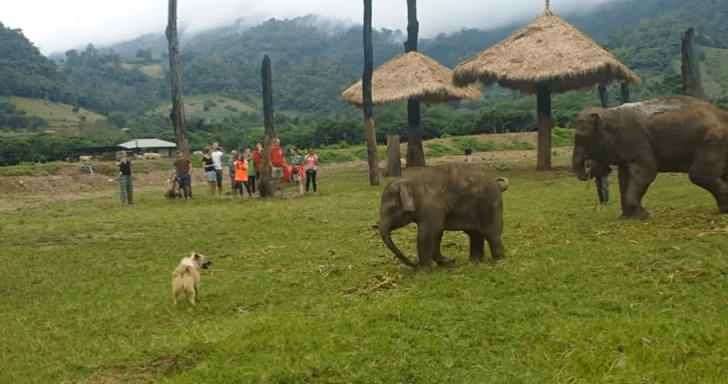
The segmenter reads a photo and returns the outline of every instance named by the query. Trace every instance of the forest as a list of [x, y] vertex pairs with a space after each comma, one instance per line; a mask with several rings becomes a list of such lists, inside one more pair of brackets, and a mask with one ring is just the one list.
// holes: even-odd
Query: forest
[[[250, 147], [262, 134], [260, 61], [265, 54], [272, 60], [276, 132], [284, 143], [301, 147], [363, 142], [360, 111], [340, 101], [339, 94], [362, 75], [362, 26], [348, 26], [311, 15], [292, 19], [267, 21], [251, 28], [234, 25], [193, 35], [181, 34], [181, 66], [183, 92], [186, 98], [202, 98], [206, 112], [219, 109], [221, 113], [187, 113], [190, 147], [197, 150], [209, 141], [217, 141], [227, 148]], [[163, 34], [143, 36], [135, 40], [98, 49], [92, 44], [45, 58], [18, 29], [9, 29], [0, 22], [0, 164], [24, 161], [43, 161], [58, 158], [58, 154], [47, 152], [48, 145], [36, 145], [38, 141], [101, 146], [110, 145], [130, 137], [174, 140], [171, 125], [167, 116], [170, 96], [166, 39]], [[609, 3], [587, 15], [563, 15], [567, 21], [606, 47], [641, 77], [642, 83], [630, 87], [630, 100], [640, 100], [682, 92], [680, 69], [680, 38], [690, 25], [696, 29], [704, 83], [709, 100], [725, 108], [728, 104], [728, 43], [725, 5], [715, 0], [661, 0], [642, 2], [633, 0]], [[484, 87], [484, 98], [476, 101], [422, 106], [422, 138], [531, 130], [535, 124], [535, 99], [497, 86]], [[47, 122], [3, 100], [2, 96], [20, 96], [67, 104], [104, 115], [107, 119], [83, 130], [83, 139], [59, 138], [48, 130]], [[419, 50], [446, 66], [452, 67], [514, 32], [521, 24], [490, 30], [467, 29], [419, 41]], [[594, 89], [555, 95], [553, 102], [553, 125], [569, 127], [572, 118], [582, 107], [600, 103]], [[375, 108], [376, 137], [381, 143], [388, 133], [406, 137], [406, 108], [404, 102]], [[383, 29], [373, 31], [375, 67], [403, 52], [404, 32]], [[228, 99], [244, 103], [246, 107], [214, 108]], [[618, 100], [618, 84], [608, 87], [613, 104]]]

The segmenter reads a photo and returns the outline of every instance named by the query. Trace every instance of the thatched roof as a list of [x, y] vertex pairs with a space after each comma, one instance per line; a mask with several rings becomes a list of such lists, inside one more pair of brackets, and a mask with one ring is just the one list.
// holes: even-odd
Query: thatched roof
[[[452, 79], [452, 71], [430, 58], [416, 51], [410, 51], [390, 60], [372, 72], [372, 100], [373, 106], [391, 102], [404, 101], [414, 97], [424, 102], [442, 102], [467, 99], [477, 99], [483, 97], [480, 89], [475, 85], [460, 87], [455, 86]], [[341, 99], [346, 102], [360, 107], [363, 103], [362, 86], [362, 81], [360, 80], [341, 93]]]
[[535, 94], [537, 83], [552, 83], [552, 93], [559, 93], [578, 89], [591, 88], [597, 85], [605, 85], [615, 80], [638, 84], [639, 80], [637, 75], [619, 61], [614, 55], [547, 9], [542, 15], [530, 24], [515, 32], [504, 40], [464, 62], [454, 69], [454, 82], [459, 85], [471, 84], [478, 80], [485, 86], [496, 82], [501, 86], [518, 90], [524, 94]]

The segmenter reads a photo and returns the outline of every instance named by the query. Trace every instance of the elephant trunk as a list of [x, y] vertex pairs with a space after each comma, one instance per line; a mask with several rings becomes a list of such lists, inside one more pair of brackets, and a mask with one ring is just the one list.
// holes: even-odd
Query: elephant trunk
[[583, 148], [576, 146], [575, 145], [572, 157], [572, 169], [577, 178], [583, 181], [589, 180], [589, 176], [586, 169], [586, 162], [589, 158]]
[[412, 267], [416, 267], [416, 264], [404, 255], [394, 243], [391, 238], [391, 232], [393, 229], [391, 223], [380, 222], [380, 235], [385, 245], [406, 265]]

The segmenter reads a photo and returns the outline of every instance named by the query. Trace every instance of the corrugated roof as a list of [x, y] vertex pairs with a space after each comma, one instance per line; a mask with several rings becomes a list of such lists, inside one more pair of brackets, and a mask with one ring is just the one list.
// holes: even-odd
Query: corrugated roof
[[149, 148], [175, 148], [177, 144], [159, 139], [135, 139], [118, 145], [126, 149]]

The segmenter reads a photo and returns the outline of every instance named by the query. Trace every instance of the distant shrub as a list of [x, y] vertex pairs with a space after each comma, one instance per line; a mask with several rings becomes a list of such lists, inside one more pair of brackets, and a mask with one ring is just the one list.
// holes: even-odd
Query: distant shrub
[[354, 160], [354, 156], [351, 153], [339, 151], [318, 151], [319, 162], [324, 163], [333, 163], [346, 162]]
[[[358, 158], [366, 159], [368, 156], [366, 147], [362, 147], [364, 148], [360, 148], [353, 151], [353, 155]], [[386, 158], [386, 148], [383, 146], [377, 146], [377, 157], [378, 159], [382, 159]]]
[[462, 154], [463, 152], [462, 150], [455, 148], [448, 147], [442, 144], [435, 142], [431, 143], [427, 143], [426, 146], [426, 152], [425, 150], [427, 156], [438, 156], [458, 154]]
[[474, 151], [491, 151], [498, 150], [498, 148], [495, 144], [483, 142], [478, 141], [475, 137], [458, 137], [453, 139], [453, 140], [459, 147], [463, 152], [466, 148], [470, 148]]
[[202, 156], [198, 154], [192, 154], [190, 157], [190, 162], [193, 167], [201, 167], [202, 163]]
[[573, 145], [574, 129], [554, 127], [551, 132], [551, 141], [553, 147], [567, 147]]

